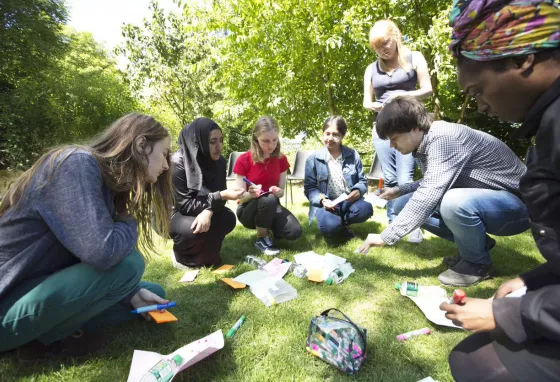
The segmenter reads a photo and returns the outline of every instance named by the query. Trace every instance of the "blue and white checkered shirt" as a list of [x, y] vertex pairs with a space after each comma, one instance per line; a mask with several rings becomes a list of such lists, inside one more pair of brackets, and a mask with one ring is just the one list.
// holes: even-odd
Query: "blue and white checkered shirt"
[[381, 239], [386, 243], [392, 245], [406, 235], [423, 224], [438, 207], [445, 193], [451, 188], [477, 188], [508, 191], [519, 196], [519, 181], [526, 171], [526, 167], [504, 142], [486, 133], [458, 124], [441, 121], [435, 121], [424, 135], [418, 149], [413, 154], [423, 174], [423, 179], [398, 186], [401, 196], [413, 192], [415, 193], [395, 219], [381, 234]]

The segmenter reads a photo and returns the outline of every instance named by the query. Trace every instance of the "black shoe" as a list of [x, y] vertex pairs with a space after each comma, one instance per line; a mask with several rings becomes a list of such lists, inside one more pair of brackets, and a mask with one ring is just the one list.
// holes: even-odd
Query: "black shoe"
[[22, 346], [17, 349], [17, 357], [20, 362], [31, 362], [36, 361], [58, 359], [70, 357], [82, 357], [102, 350], [112, 341], [113, 337], [97, 332], [86, 332], [79, 330], [62, 340], [46, 345], [36, 340], [30, 342]]
[[[462, 259], [462, 258], [459, 253], [456, 255], [443, 257], [442, 262], [442, 264], [449, 268], [447, 269], [452, 268], [458, 264]], [[490, 250], [496, 245], [496, 241], [492, 238], [488, 236], [486, 238], [488, 250]]]
[[452, 268], [458, 264], [462, 259], [462, 257], [458, 254], [456, 255], [443, 257], [442, 262], [442, 264], [446, 266], [448, 269], [451, 268]]
[[452, 268], [442, 273], [438, 276], [438, 280], [444, 285], [457, 286], [470, 286], [476, 284], [481, 281], [490, 278], [493, 271], [492, 264], [480, 264], [472, 263], [463, 259], [459, 263]]

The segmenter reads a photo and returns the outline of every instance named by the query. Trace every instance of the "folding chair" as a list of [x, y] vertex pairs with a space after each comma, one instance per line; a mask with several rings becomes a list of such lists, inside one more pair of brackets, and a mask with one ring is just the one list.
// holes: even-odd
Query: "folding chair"
[[228, 161], [228, 165], [226, 178], [226, 182], [231, 180], [235, 180], [237, 178], [236, 177], [233, 173], [233, 171], [234, 165], [238, 158], [244, 152], [238, 152], [234, 151], [236, 152], [231, 152]]
[[[307, 159], [315, 150], [303, 150], [301, 151], [297, 151], [296, 155], [292, 174], [287, 176], [287, 180], [290, 186], [291, 203], [293, 204], [293, 188], [292, 181], [300, 181], [304, 180], [305, 176], [305, 164]], [[287, 204], [287, 193], [285, 193], [285, 204]]]

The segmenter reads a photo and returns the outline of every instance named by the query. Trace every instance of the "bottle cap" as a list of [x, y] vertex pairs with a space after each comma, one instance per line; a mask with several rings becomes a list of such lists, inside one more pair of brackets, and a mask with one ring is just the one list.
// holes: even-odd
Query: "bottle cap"
[[328, 278], [327, 278], [325, 282], [326, 282], [327, 285], [332, 285], [333, 281], [334, 280], [330, 277]]
[[394, 285], [395, 290], [400, 290], [401, 288], [401, 283], [396, 282]]
[[173, 358], [174, 362], [175, 360], [176, 365], [181, 365], [183, 361], [183, 358], [178, 354], [176, 354]]

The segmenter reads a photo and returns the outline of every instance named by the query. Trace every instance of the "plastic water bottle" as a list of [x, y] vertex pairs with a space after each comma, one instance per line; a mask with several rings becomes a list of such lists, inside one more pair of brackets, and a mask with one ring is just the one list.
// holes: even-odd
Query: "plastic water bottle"
[[166, 382], [170, 381], [179, 365], [181, 365], [183, 361], [182, 357], [178, 353], [170, 359], [163, 359], [151, 368], [143, 377], [140, 382]]
[[255, 256], [250, 255], [245, 257], [245, 262], [259, 269], [263, 269], [263, 268], [267, 263], [267, 261], [263, 259], [259, 258]]
[[330, 273], [325, 281], [328, 285], [337, 284], [339, 284], [349, 277], [349, 276], [354, 270], [350, 264], [348, 263], [344, 263]]
[[403, 283], [395, 283], [395, 289], [400, 291], [401, 295], [405, 296], [418, 297], [445, 298], [446, 300], [447, 296], [446, 291], [442, 288], [438, 286], [427, 286], [421, 285], [415, 282], [408, 281]]
[[303, 265], [294, 263], [293, 265], [292, 271], [293, 275], [297, 277], [298, 278], [305, 278], [307, 275], [307, 270]]

